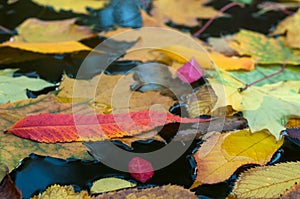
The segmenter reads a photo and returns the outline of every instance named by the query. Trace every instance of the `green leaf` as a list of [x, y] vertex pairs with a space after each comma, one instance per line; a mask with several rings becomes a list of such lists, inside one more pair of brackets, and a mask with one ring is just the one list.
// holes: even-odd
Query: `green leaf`
[[131, 188], [136, 186], [136, 184], [130, 182], [122, 179], [111, 177], [107, 178], [103, 178], [98, 180], [94, 182], [91, 188], [91, 193], [101, 193], [118, 190], [127, 188]]
[[[253, 82], [264, 77], [268, 75], [270, 75], [280, 70], [282, 66], [278, 65], [268, 65], [266, 66], [258, 66], [253, 70], [248, 72], [244, 71], [237, 71], [239, 72], [234, 71], [230, 72], [230, 74], [244, 82], [248, 84]], [[275, 83], [280, 81], [284, 81], [291, 80], [291, 81], [300, 80], [300, 67], [298, 66], [287, 66], [284, 71], [284, 72], [273, 77], [262, 81], [254, 85], [257, 86], [262, 86], [266, 84], [270, 84]]]
[[27, 99], [26, 90], [27, 89], [34, 91], [42, 90], [42, 89], [47, 87], [54, 86], [54, 84], [52, 84], [46, 81], [41, 79], [29, 78], [25, 76], [16, 77], [12, 77], [13, 73], [16, 69], [6, 69], [4, 70], [0, 70], [0, 103], [5, 103], [9, 101], [13, 102], [18, 100]]
[[222, 82], [212, 78], [208, 79], [212, 87], [218, 97], [218, 100], [215, 109], [226, 105], [231, 105], [235, 111], [242, 111], [243, 115], [247, 120], [250, 128], [252, 132], [259, 131], [263, 129], [268, 129], [279, 141], [281, 131], [284, 130], [289, 116], [300, 116], [300, 81], [293, 81], [279, 82], [275, 84], [268, 84], [260, 87], [256, 86], [252, 86], [242, 92], [239, 92], [239, 88], [244, 88], [245, 84], [224, 71], [220, 71], [220, 74], [224, 80]]
[[241, 55], [249, 55], [253, 57], [257, 63], [264, 64], [279, 64], [284, 63], [289, 64], [296, 65], [300, 64], [300, 55], [298, 51], [294, 51], [290, 48], [286, 47], [282, 38], [269, 38], [262, 34], [255, 32], [247, 30], [242, 30], [236, 34], [234, 40], [230, 41], [229, 45], [237, 51]]
[[232, 0], [230, 1], [237, 2], [247, 4], [251, 4], [253, 0]]

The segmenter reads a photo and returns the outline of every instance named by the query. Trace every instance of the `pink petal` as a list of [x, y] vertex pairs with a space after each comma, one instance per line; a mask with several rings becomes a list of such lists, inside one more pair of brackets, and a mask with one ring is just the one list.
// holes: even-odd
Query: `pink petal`
[[177, 74], [178, 78], [182, 80], [184, 82], [190, 83], [194, 82], [198, 80], [203, 76], [203, 72], [200, 66], [197, 62], [193, 56], [190, 61], [183, 65], [182, 67], [177, 70]]

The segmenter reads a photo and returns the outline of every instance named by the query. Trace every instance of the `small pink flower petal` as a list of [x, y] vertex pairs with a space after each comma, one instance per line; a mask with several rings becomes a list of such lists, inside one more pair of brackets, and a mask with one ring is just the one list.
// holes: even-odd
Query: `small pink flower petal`
[[197, 62], [193, 56], [190, 61], [189, 61], [180, 68], [177, 70], [177, 74], [178, 78], [184, 82], [191, 83], [192, 83], [198, 80], [203, 76], [203, 72], [200, 66]]

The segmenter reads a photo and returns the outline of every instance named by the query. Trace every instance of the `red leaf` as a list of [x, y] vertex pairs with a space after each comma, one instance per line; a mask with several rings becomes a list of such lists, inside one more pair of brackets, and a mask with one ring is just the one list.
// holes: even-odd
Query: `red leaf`
[[154, 176], [154, 170], [151, 163], [144, 159], [139, 157], [135, 157], [129, 162], [128, 167], [129, 172], [133, 178], [143, 183], [144, 183]]
[[[61, 142], [84, 141], [98, 141], [106, 139], [117, 138], [136, 135], [141, 133], [141, 132], [150, 130], [158, 126], [162, 126], [165, 124], [175, 122], [187, 123], [204, 122], [210, 121], [212, 119], [197, 119], [183, 118], [168, 113], [154, 112], [146, 110], [147, 111], [134, 112], [122, 114], [98, 114], [97, 117], [93, 115], [54, 114], [41, 114], [28, 116], [17, 122], [6, 130], [19, 137], [29, 139], [40, 142], [50, 143]], [[76, 117], [76, 124], [75, 126], [74, 117]]]
[[202, 77], [203, 73], [203, 72], [200, 66], [197, 62], [193, 56], [190, 61], [185, 64], [180, 68], [177, 71], [177, 75], [183, 82], [192, 83], [196, 81]]

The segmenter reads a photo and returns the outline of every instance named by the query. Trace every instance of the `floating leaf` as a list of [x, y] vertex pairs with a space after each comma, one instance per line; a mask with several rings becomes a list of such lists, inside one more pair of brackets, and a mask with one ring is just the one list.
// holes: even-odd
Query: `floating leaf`
[[300, 88], [300, 81], [293, 81], [279, 82], [275, 84], [270, 84], [262, 86], [263, 87], [252, 86], [241, 92], [239, 92], [239, 88], [244, 88], [245, 84], [236, 79], [224, 71], [220, 71], [219, 73], [222, 77], [222, 82], [212, 78], [208, 79], [218, 98], [215, 108], [224, 106], [225, 105], [231, 105], [235, 111], [243, 111], [243, 115], [247, 120], [250, 128], [252, 132], [259, 131], [263, 129], [267, 129], [278, 139], [280, 139], [280, 132], [285, 129], [285, 126], [290, 116], [300, 116], [300, 95], [298, 92]]
[[[13, 181], [12, 180], [10, 176], [7, 168], [5, 167], [4, 167], [5, 169], [1, 168], [1, 172], [0, 176], [4, 176], [3, 179], [1, 177], [0, 188], [0, 198], [5, 199], [20, 199], [22, 198], [22, 194], [19, 189], [15, 186]], [[3, 165], [0, 164], [0, 166], [3, 167]], [[2, 171], [3, 173], [5, 175], [2, 175]]]
[[5, 103], [9, 101], [14, 101], [18, 100], [27, 99], [26, 90], [27, 89], [34, 91], [38, 91], [44, 89], [42, 88], [54, 86], [54, 84], [52, 84], [41, 79], [29, 78], [25, 76], [15, 77], [13, 77], [13, 72], [17, 70], [14, 69], [6, 69], [2, 71], [0, 70], [0, 82], [0, 103]]
[[128, 170], [131, 176], [135, 179], [143, 183], [144, 183], [153, 177], [154, 173], [154, 170], [152, 164], [146, 160], [142, 158], [138, 157], [133, 157], [128, 164]]
[[[91, 160], [92, 158], [86, 151], [85, 147], [81, 142], [64, 143], [48, 144], [35, 142], [17, 137], [11, 134], [7, 134], [0, 132], [0, 139], [1, 146], [0, 151], [0, 163], [6, 164], [10, 171], [12, 170], [18, 165], [20, 160], [33, 152], [40, 155], [49, 156], [65, 159], [70, 157], [86, 160]], [[70, 105], [72, 104], [62, 104], [55, 100], [55, 95], [51, 94], [46, 95], [42, 95], [37, 98], [24, 100], [0, 105], [0, 129], [3, 130], [14, 124], [14, 123], [30, 114], [45, 113], [72, 113], [72, 111], [83, 114], [92, 113], [95, 111], [85, 103]]]
[[102, 194], [92, 198], [95, 199], [108, 199], [106, 198], [122, 199], [126, 198], [127, 199], [130, 197], [137, 199], [154, 198], [172, 198], [177, 199], [181, 198], [196, 199], [198, 198], [195, 194], [187, 189], [184, 189], [183, 187], [176, 185], [167, 185], [159, 187], [154, 187], [143, 189], [128, 189], [115, 192], [111, 192]]
[[242, 30], [236, 34], [233, 41], [229, 42], [230, 46], [236, 50], [240, 55], [248, 55], [252, 56], [254, 60], [258, 63], [263, 64], [280, 64], [284, 63], [288, 64], [297, 65], [300, 63], [300, 56], [291, 49], [285, 46], [282, 38], [269, 38], [262, 34], [247, 30]]
[[[119, 138], [136, 135], [146, 131], [148, 131], [158, 126], [162, 126], [167, 123], [178, 122], [186, 123], [195, 122], [208, 122], [212, 119], [196, 119], [182, 118], [168, 113], [154, 112], [147, 110], [145, 111], [135, 112], [120, 114], [111, 114], [107, 115], [103, 114], [93, 115], [54, 114], [41, 114], [29, 116], [19, 121], [9, 128], [7, 130], [15, 135], [26, 139], [30, 139], [35, 141], [48, 143], [80, 141], [96, 141], [115, 138]], [[76, 117], [76, 123], [74, 120]]]
[[288, 46], [294, 48], [300, 48], [300, 35], [298, 34], [300, 31], [300, 25], [299, 27], [300, 21], [300, 9], [298, 9], [298, 11], [294, 14], [293, 15], [286, 18], [280, 22], [277, 26], [275, 30], [272, 34], [286, 34], [285, 43]]
[[205, 141], [194, 155], [197, 166], [197, 176], [193, 188], [201, 184], [211, 184], [221, 182], [227, 179], [241, 166], [247, 164], [256, 164], [265, 165], [270, 160], [273, 155], [283, 143], [283, 140], [277, 142], [274, 137], [266, 131], [257, 132], [253, 134], [248, 130], [242, 130], [235, 132], [230, 132], [225, 134], [215, 133]]
[[216, 15], [220, 13], [211, 7], [206, 6], [202, 5], [209, 2], [209, 0], [193, 0], [186, 2], [188, 1], [182, 0], [158, 0], [153, 2], [153, 4], [154, 8], [152, 9], [151, 14], [159, 21], [167, 22], [171, 21], [176, 24], [181, 25], [189, 26], [193, 26], [200, 25], [196, 18], [203, 18], [208, 19], [215, 16]]
[[63, 2], [59, 0], [34, 0], [32, 1], [40, 5], [47, 6], [51, 6], [57, 11], [63, 10], [68, 11], [70, 10], [74, 12], [75, 13], [88, 14], [87, 8], [100, 9], [104, 7], [105, 5], [109, 3], [109, 0], [66, 0]]
[[252, 168], [241, 174], [233, 189], [232, 193], [232, 197], [241, 198], [278, 198], [282, 196], [286, 191], [290, 189], [296, 184], [300, 183], [300, 162], [287, 162], [285, 163], [281, 163], [274, 166], [270, 166], [258, 167]]
[[41, 193], [38, 195], [33, 196], [31, 199], [71, 199], [88, 199], [90, 198], [87, 191], [75, 192], [73, 187], [71, 185], [67, 186], [63, 186], [57, 185], [56, 184], [49, 187], [42, 193]]
[[198, 80], [203, 76], [203, 72], [200, 66], [194, 58], [192, 56], [192, 59], [190, 60], [180, 68], [177, 71], [177, 76], [184, 82], [190, 83], [194, 82]]
[[136, 186], [137, 185], [133, 183], [122, 179], [111, 177], [107, 178], [103, 178], [98, 180], [94, 182], [90, 190], [92, 194], [97, 193], [101, 193], [118, 190], [120, 189], [131, 188]]

